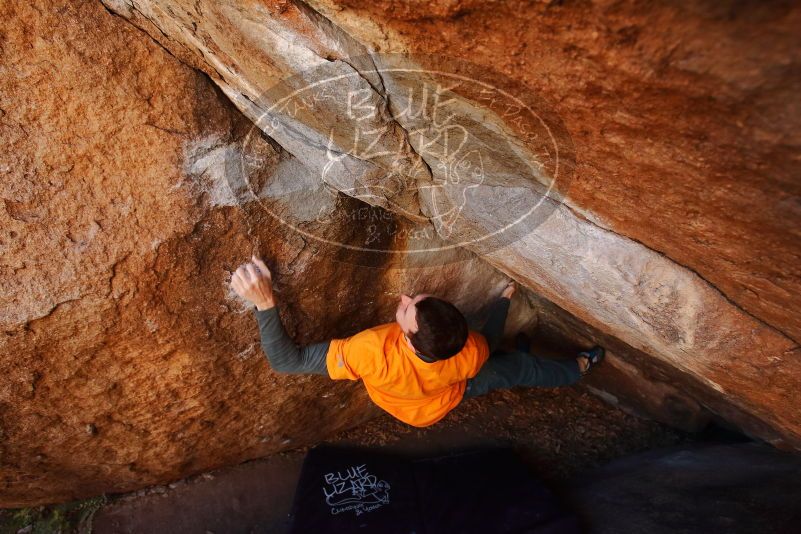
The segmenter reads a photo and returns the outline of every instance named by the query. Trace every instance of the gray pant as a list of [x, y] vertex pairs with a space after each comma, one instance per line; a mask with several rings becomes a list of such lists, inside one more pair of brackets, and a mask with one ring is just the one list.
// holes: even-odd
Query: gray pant
[[563, 360], [548, 359], [532, 355], [527, 351], [519, 350], [509, 351], [498, 348], [502, 337], [510, 303], [509, 299], [501, 298], [491, 306], [489, 318], [481, 332], [489, 343], [490, 355], [475, 377], [467, 380], [464, 398], [469, 398], [485, 394], [492, 390], [517, 386], [529, 386], [554, 387], [572, 384], [580, 380], [581, 375], [578, 363], [575, 359]]
[[[495, 389], [519, 386], [529, 386], [553, 387], [571, 384], [579, 380], [581, 376], [578, 364], [574, 359], [564, 361], [541, 358], [520, 350], [508, 351], [499, 349], [510, 302], [507, 298], [500, 298], [492, 305], [488, 319], [481, 331], [489, 344], [490, 356], [475, 377], [467, 380], [465, 398], [481, 395]], [[326, 356], [331, 341], [314, 344], [299, 348], [287, 335], [280, 320], [277, 306], [261, 311], [254, 309], [259, 328], [262, 347], [273, 369], [278, 372], [296, 374], [318, 374], [328, 376]]]

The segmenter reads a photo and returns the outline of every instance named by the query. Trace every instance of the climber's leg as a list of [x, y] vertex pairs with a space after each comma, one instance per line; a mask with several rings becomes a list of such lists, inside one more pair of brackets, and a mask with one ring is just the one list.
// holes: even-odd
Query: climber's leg
[[493, 303], [490, 309], [488, 318], [481, 332], [488, 342], [490, 354], [492, 354], [498, 347], [502, 338], [506, 320], [510, 304], [510, 299], [502, 297]]
[[299, 348], [287, 335], [279, 317], [278, 310], [276, 306], [263, 310], [254, 309], [259, 327], [262, 348], [268, 359], [272, 368], [277, 372], [296, 374], [319, 374], [327, 376], [326, 357], [330, 342], [328, 341]]
[[485, 394], [495, 389], [508, 388], [519, 386], [557, 387], [575, 383], [582, 377], [578, 361], [574, 359], [564, 360], [553, 360], [532, 355], [518, 350], [512, 351], [499, 350], [493, 353], [474, 378], [468, 379], [464, 397], [469, 398]]

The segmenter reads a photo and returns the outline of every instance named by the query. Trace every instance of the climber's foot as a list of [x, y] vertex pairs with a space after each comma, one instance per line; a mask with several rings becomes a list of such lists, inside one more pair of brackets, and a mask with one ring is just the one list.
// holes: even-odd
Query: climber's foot
[[513, 281], [509, 281], [503, 291], [500, 297], [504, 298], [511, 299], [514, 294], [516, 290], [516, 283]]
[[580, 352], [577, 360], [582, 375], [588, 374], [592, 368], [601, 362], [605, 356], [605, 351], [601, 346], [596, 346], [586, 351]]

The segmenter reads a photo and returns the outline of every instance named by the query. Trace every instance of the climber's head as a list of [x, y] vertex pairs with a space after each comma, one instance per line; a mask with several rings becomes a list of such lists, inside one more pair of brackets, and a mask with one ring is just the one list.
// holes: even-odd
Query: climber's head
[[456, 354], [463, 348], [468, 336], [468, 328], [466, 320], [460, 311], [452, 304], [446, 301], [427, 294], [421, 294], [414, 297], [403, 295], [396, 312], [396, 319], [402, 330], [415, 350], [427, 357], [439, 360], [448, 358]]

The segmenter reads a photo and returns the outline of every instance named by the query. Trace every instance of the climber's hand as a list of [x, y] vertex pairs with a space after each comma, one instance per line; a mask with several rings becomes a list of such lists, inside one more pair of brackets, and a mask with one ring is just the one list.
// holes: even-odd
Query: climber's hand
[[258, 310], [264, 310], [275, 306], [272, 284], [271, 273], [262, 259], [253, 255], [252, 262], [246, 263], [239, 267], [233, 274], [231, 280], [231, 286], [236, 293], [241, 297], [252, 303]]

